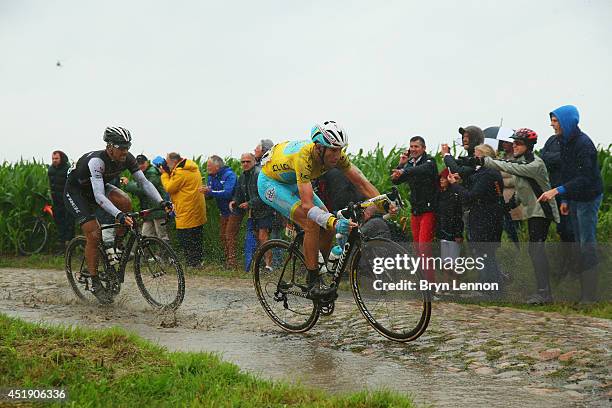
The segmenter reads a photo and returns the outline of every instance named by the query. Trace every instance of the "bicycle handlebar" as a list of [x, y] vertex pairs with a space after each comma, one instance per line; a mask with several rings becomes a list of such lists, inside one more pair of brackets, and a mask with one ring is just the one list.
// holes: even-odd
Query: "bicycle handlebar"
[[392, 203], [401, 208], [403, 208], [403, 203], [399, 194], [397, 187], [392, 187], [391, 191], [366, 200], [354, 203], [350, 203], [346, 208], [342, 209], [337, 212], [338, 217], [349, 219], [356, 218], [358, 221], [361, 216], [364, 208], [384, 200], [385, 209], [388, 211], [389, 205]]
[[[129, 212], [125, 215], [132, 218], [143, 218], [155, 212], [164, 211], [165, 213], [165, 208], [154, 208], [150, 209], [141, 210], [136, 212]], [[115, 223], [111, 224], [107, 224], [101, 227], [101, 229], [107, 229], [125, 226], [127, 226], [119, 223]], [[161, 225], [166, 225], [170, 215], [166, 212], [166, 221]]]

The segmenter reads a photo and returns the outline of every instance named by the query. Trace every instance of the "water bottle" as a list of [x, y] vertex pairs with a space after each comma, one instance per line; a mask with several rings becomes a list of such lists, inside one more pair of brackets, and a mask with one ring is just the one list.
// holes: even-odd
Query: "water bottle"
[[112, 266], [118, 264], [121, 257], [121, 255], [122, 251], [118, 249], [111, 247], [106, 249], [106, 255], [110, 265]]
[[335, 245], [331, 250], [328, 258], [328, 262], [327, 267], [329, 271], [335, 270], [337, 262], [342, 254], [343, 250], [342, 249], [339, 245]]

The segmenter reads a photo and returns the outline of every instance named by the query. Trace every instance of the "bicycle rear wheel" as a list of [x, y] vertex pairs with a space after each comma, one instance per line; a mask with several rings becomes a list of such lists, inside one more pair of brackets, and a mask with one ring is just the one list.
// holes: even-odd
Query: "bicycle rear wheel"
[[421, 273], [409, 271], [395, 267], [389, 268], [382, 268], [382, 262], [376, 259], [394, 258], [399, 255], [407, 254], [407, 249], [390, 240], [384, 239], [374, 239], [363, 242], [350, 263], [350, 279], [353, 295], [359, 309], [364, 317], [372, 327], [384, 336], [394, 341], [403, 342], [413, 341], [423, 334], [427, 327], [431, 316], [431, 300], [429, 291], [419, 289], [419, 282], [423, 279]]
[[38, 253], [44, 248], [48, 238], [48, 231], [45, 222], [39, 217], [30, 220], [26, 223], [22, 231], [22, 238], [18, 244], [18, 250], [23, 255], [30, 255]]
[[[88, 302], [101, 301], [95, 297], [90, 290], [90, 274], [87, 269], [85, 254], [85, 249], [86, 241], [85, 237], [77, 236], [71, 240], [66, 250], [65, 263], [65, 267], [67, 278], [74, 293], [81, 299]], [[107, 277], [108, 275], [105, 269], [108, 265], [104, 261], [105, 254], [99, 246], [98, 251], [98, 259], [97, 274], [100, 278], [102, 284], [108, 293], [111, 293], [110, 285]], [[113, 302], [113, 298], [109, 297], [107, 302], [100, 302], [108, 304]]]
[[134, 268], [134, 273], [137, 285], [146, 301], [153, 307], [173, 310], [178, 308], [184, 299], [185, 289], [185, 281], [182, 267], [174, 250], [164, 241], [156, 237], [144, 237], [135, 251]]
[[252, 269], [254, 284], [258, 298], [268, 316], [280, 327], [286, 331], [294, 333], [305, 332], [315, 325], [319, 317], [319, 309], [314, 301], [306, 298], [306, 282], [307, 270], [303, 256], [298, 250], [291, 249], [290, 243], [283, 240], [274, 239], [265, 242], [257, 251], [254, 257]]

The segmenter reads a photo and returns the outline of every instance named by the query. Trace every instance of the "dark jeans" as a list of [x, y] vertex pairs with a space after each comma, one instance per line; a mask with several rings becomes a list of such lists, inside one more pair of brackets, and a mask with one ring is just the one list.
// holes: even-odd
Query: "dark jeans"
[[574, 201], [569, 201], [570, 218], [575, 239], [580, 245], [583, 266], [586, 270], [598, 263], [596, 247], [596, 230], [598, 218], [598, 211], [602, 201], [603, 194], [590, 201], [586, 202]]
[[203, 257], [203, 226], [193, 227], [194, 228], [180, 229], [176, 229], [177, 239], [184, 255], [188, 266], [196, 267], [201, 264]]
[[507, 211], [504, 215], [503, 229], [507, 233], [508, 237], [512, 242], [517, 243], [519, 242], [518, 232], [517, 229], [521, 222], [519, 221], [512, 220], [511, 216]]
[[58, 238], [59, 242], [63, 245], [64, 243], [73, 239], [75, 234], [75, 221], [73, 216], [67, 210], [65, 206], [64, 201], [61, 195], [58, 200], [54, 199], [53, 202], [53, 210], [54, 220], [58, 230]]
[[599, 262], [597, 248], [596, 230], [598, 219], [598, 211], [603, 198], [603, 193], [593, 200], [585, 202], [573, 201], [569, 201], [570, 218], [576, 242], [580, 249], [581, 277], [581, 301], [592, 302], [597, 299], [597, 294], [598, 272], [596, 267]]
[[551, 293], [549, 279], [549, 264], [544, 243], [547, 237], [551, 220], [540, 217], [528, 218], [529, 244], [528, 249], [535, 275], [538, 295], [539, 294], [546, 298], [551, 298]]

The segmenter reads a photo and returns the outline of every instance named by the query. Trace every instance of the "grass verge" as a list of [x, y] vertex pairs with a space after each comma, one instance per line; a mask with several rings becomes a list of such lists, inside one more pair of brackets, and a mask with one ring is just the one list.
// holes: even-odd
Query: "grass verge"
[[235, 365], [221, 361], [216, 355], [204, 353], [169, 352], [138, 337], [116, 328], [99, 331], [45, 326], [29, 323], [0, 314], [0, 384], [12, 387], [45, 389], [62, 388], [68, 391], [69, 402], [60, 406], [91, 407], [126, 406], [177, 407], [181, 406], [248, 407], [304, 406], [321, 407], [414, 407], [413, 403], [406, 397], [386, 391], [362, 392], [339, 396], [330, 395], [324, 392], [299, 386], [264, 380], [242, 372]]

